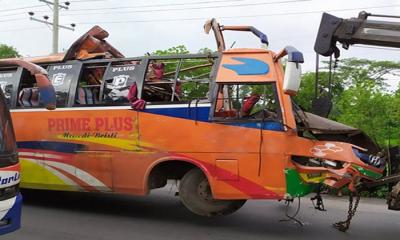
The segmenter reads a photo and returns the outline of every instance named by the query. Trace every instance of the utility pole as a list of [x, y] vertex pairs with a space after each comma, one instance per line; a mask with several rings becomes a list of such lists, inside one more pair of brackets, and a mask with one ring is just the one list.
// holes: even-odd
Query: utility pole
[[43, 20], [33, 17], [35, 13], [31, 12], [27, 13], [31, 16], [30, 19], [31, 20], [43, 23], [49, 25], [51, 25], [52, 35], [52, 53], [57, 55], [58, 51], [59, 29], [59, 28], [63, 28], [69, 30], [74, 31], [74, 27], [77, 26], [73, 23], [69, 25], [71, 25], [71, 27], [65, 26], [59, 24], [59, 12], [60, 8], [68, 10], [68, 6], [70, 5], [70, 2], [64, 2], [65, 6], [59, 4], [59, 0], [53, 0], [53, 2], [51, 2], [47, 0], [40, 0], [38, 1], [46, 3], [52, 10], [53, 12], [53, 21], [51, 22], [48, 21], [49, 17], [47, 15], [43, 16]]
[[52, 53], [54, 54], [58, 53], [58, 47], [59, 29], [58, 27], [59, 23], [59, 0], [54, 0], [53, 7], [53, 24], [52, 31], [53, 29], [52, 44]]

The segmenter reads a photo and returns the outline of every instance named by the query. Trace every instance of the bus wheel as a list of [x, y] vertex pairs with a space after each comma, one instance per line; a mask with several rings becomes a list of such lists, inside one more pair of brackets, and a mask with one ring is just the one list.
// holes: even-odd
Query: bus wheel
[[210, 186], [208, 181], [206, 177], [200, 169], [194, 168], [185, 174], [181, 180], [179, 188], [179, 194], [182, 204], [192, 212], [198, 215], [205, 216], [227, 215], [232, 213], [236, 211], [243, 206], [246, 200], [219, 200], [213, 199]]

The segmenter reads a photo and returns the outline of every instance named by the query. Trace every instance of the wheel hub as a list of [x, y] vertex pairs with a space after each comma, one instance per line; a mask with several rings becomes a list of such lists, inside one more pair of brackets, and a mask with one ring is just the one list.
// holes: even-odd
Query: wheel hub
[[211, 201], [213, 200], [211, 192], [210, 186], [207, 180], [202, 180], [204, 181], [201, 181], [197, 188], [197, 192], [201, 199], [207, 201]]

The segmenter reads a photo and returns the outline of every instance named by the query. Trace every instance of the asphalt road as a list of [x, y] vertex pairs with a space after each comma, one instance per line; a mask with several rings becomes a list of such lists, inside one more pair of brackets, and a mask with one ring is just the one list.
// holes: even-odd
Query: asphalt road
[[[317, 239], [348, 239], [355, 240], [380, 239], [385, 240], [400, 239], [400, 212], [387, 211], [384, 200], [370, 199], [363, 199], [349, 231], [345, 234], [331, 227], [333, 222], [344, 219], [347, 211], [347, 198], [336, 198], [330, 197], [325, 200], [327, 212], [314, 211], [308, 198], [303, 198], [298, 218], [306, 225], [302, 227], [292, 221], [283, 222], [278, 220], [284, 219], [284, 203], [275, 201], [248, 201], [242, 209], [230, 216], [211, 218], [199, 217], [190, 213], [180, 204], [179, 200], [169, 188], [154, 191], [149, 197], [120, 196], [109, 194], [70, 193], [62, 192], [32, 191], [23, 191], [25, 203], [23, 210], [23, 229], [0, 238], [7, 240], [15, 239], [20, 240], [68, 240], [75, 239], [84, 240], [155, 239], [250, 239], [254, 240], [259, 239]], [[291, 210], [295, 210], [295, 204]]]

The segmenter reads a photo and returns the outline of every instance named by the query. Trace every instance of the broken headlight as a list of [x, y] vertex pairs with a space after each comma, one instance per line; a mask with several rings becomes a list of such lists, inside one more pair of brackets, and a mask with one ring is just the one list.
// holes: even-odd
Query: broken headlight
[[353, 151], [356, 156], [362, 161], [367, 164], [378, 168], [384, 167], [386, 163], [386, 161], [384, 157], [380, 156], [379, 152], [378, 155], [372, 155], [359, 149], [353, 147]]

